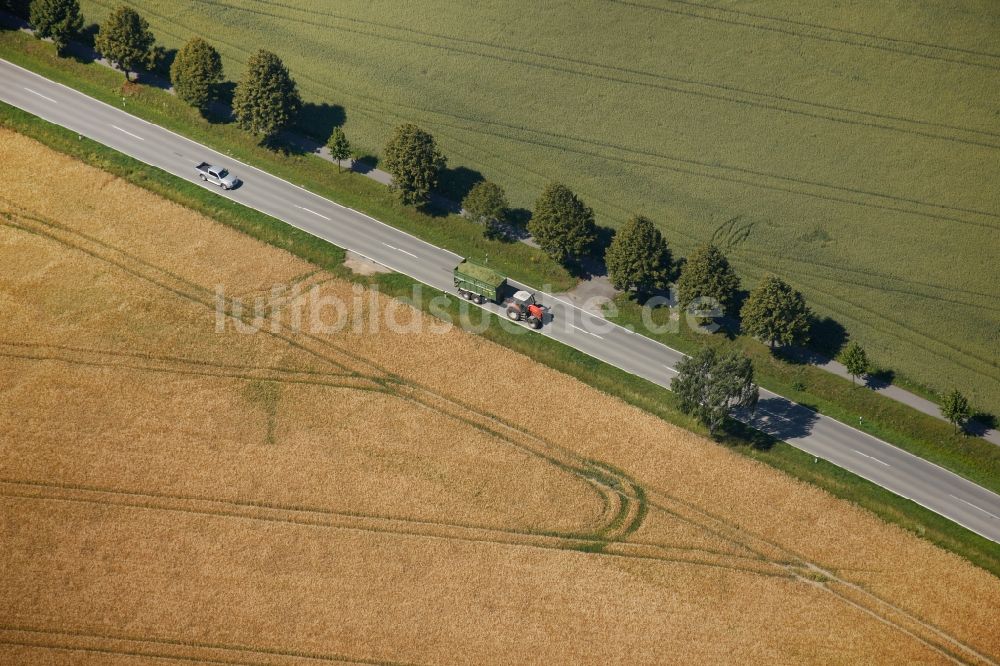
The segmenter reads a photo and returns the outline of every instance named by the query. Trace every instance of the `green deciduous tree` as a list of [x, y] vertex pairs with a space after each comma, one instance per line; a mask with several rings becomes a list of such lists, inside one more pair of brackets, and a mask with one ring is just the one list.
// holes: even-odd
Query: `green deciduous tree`
[[654, 289], [665, 287], [669, 276], [671, 261], [671, 255], [666, 241], [650, 219], [640, 216], [634, 216], [617, 231], [605, 254], [605, 262], [612, 285], [619, 290], [635, 290], [640, 293], [647, 293]]
[[856, 342], [852, 341], [841, 354], [841, 360], [848, 372], [852, 377], [852, 382], [856, 381], [857, 378], [869, 372], [870, 367], [870, 363], [865, 350], [861, 345]]
[[351, 158], [351, 145], [342, 128], [336, 126], [328, 142], [328, 146], [332, 159], [336, 161], [338, 166], [338, 172], [342, 171], [341, 164], [342, 161]]
[[971, 416], [971, 409], [967, 398], [955, 388], [945, 395], [941, 410], [944, 417], [955, 426], [957, 432], [961, 429], [964, 424]]
[[682, 307], [695, 309], [700, 301], [715, 300], [725, 313], [734, 307], [740, 286], [740, 281], [726, 258], [716, 246], [709, 244], [696, 249], [687, 259], [683, 266], [677, 283], [678, 301]]
[[178, 97], [189, 104], [203, 111], [207, 108], [212, 99], [214, 86], [223, 80], [223, 67], [220, 55], [216, 49], [201, 37], [194, 37], [187, 41], [177, 54], [170, 68], [171, 82]]
[[271, 139], [290, 124], [301, 109], [302, 102], [295, 82], [279, 57], [271, 52], [261, 49], [249, 57], [243, 77], [237, 85], [233, 97], [233, 108], [237, 122], [241, 128], [265, 140]]
[[398, 193], [402, 202], [411, 205], [422, 205], [428, 201], [432, 190], [437, 186], [441, 170], [446, 166], [447, 160], [440, 152], [432, 135], [414, 124], [405, 124], [398, 127], [384, 149], [382, 164], [393, 177], [393, 187]]
[[532, 216], [528, 224], [528, 230], [544, 252], [557, 261], [564, 264], [572, 260], [583, 258], [596, 239], [597, 233], [592, 209], [584, 204], [568, 187], [558, 183], [552, 183], [546, 187], [536, 202]]
[[755, 410], [760, 391], [754, 381], [754, 373], [751, 361], [735, 349], [721, 352], [712, 347], [704, 347], [690, 357], [683, 359], [677, 366], [677, 376], [671, 381], [671, 390], [678, 396], [680, 408], [683, 412], [696, 418], [714, 434], [733, 409], [740, 408]]
[[750, 295], [741, 312], [743, 331], [760, 339], [773, 348], [777, 345], [787, 345], [801, 343], [807, 340], [811, 321], [811, 314], [801, 293], [774, 275], [766, 275], [758, 286]]
[[72, 38], [79, 33], [83, 26], [83, 19], [79, 5], [78, 0], [31, 0], [29, 22], [34, 27], [36, 36], [52, 39], [58, 54], [62, 54]]
[[508, 203], [503, 189], [495, 183], [486, 180], [476, 183], [462, 201], [462, 206], [465, 216], [472, 220], [484, 225], [484, 234], [488, 237], [494, 237], [499, 235], [508, 210]]
[[95, 42], [96, 49], [113, 64], [123, 71], [127, 80], [136, 67], [144, 62], [155, 40], [153, 35], [150, 31], [148, 22], [134, 10], [127, 6], [120, 6], [113, 10], [99, 29]]

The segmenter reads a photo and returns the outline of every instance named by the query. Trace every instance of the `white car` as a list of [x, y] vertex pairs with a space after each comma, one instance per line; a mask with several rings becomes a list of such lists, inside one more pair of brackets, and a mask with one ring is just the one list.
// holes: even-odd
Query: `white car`
[[203, 161], [195, 167], [199, 173], [201, 180], [219, 185], [225, 190], [229, 190], [239, 185], [240, 183], [239, 179], [234, 176], [224, 168], [213, 166]]

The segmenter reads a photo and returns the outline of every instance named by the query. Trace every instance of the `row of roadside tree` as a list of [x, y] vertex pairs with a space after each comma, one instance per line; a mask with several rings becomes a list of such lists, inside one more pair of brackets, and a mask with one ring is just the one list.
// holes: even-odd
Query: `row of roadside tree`
[[[737, 310], [741, 293], [740, 280], [722, 251], [711, 243], [698, 248], [684, 260], [675, 263], [668, 243], [651, 219], [637, 214], [620, 227], [604, 251], [603, 260], [613, 287], [641, 298], [666, 289], [674, 276], [678, 303], [706, 322], [727, 316], [738, 321], [743, 331], [774, 348], [807, 342], [813, 317], [802, 294], [776, 275], [765, 275]], [[293, 124], [303, 105], [296, 82], [280, 58], [263, 48], [252, 54], [232, 96], [232, 113], [238, 125], [266, 145]], [[733, 406], [751, 407], [757, 402], [751, 364], [737, 354], [706, 351], [683, 363], [675, 385], [683, 410], [698, 417], [713, 433]], [[592, 209], [565, 185], [554, 181], [539, 194], [526, 228], [543, 252], [562, 265], [571, 266], [593, 258], [599, 234]], [[403, 204], [421, 207], [429, 202], [447, 162], [430, 132], [410, 123], [398, 126], [382, 152], [380, 166], [392, 175], [394, 188]], [[154, 65], [164, 49], [157, 47], [148, 22], [131, 7], [123, 5], [113, 9], [98, 29], [93, 48], [131, 79], [131, 73]], [[205, 114], [218, 100], [215, 92], [224, 79], [222, 56], [208, 41], [194, 36], [176, 54], [168, 72], [176, 96]], [[50, 38], [62, 55], [85, 25], [77, 0], [2, 0], [5, 9], [28, 19], [38, 38]], [[473, 186], [461, 202], [464, 216], [481, 224], [487, 237], [503, 237], [509, 228], [507, 199], [502, 186], [484, 179]], [[855, 380], [872, 369], [866, 351], [855, 342], [849, 343], [840, 358]], [[956, 390], [946, 396], [943, 412], [957, 427], [970, 416], [968, 401]], [[351, 144], [338, 126], [327, 144], [337, 164], [352, 157]]]

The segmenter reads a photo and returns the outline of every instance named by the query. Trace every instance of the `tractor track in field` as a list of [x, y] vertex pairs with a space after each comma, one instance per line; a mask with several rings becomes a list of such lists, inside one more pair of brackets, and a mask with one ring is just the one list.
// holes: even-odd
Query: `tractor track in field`
[[[671, 4], [694, 8], [685, 10], [647, 4], [631, 0], [606, 0], [611, 4], [687, 17], [782, 34], [804, 39], [811, 39], [855, 47], [879, 50], [908, 56], [953, 64], [990, 69], [1000, 71], [1000, 55], [987, 52], [935, 44], [919, 41], [894, 38], [822, 25], [700, 3], [689, 0], [665, 0]], [[956, 57], [948, 57], [930, 53], [934, 50], [977, 56], [983, 58], [985, 62], [976, 62]], [[867, 43], [849, 37], [881, 41], [924, 48], [925, 52], [885, 44]], [[742, 20], [713, 16], [711, 12], [724, 13], [742, 18]], [[782, 26], [768, 25], [759, 21], [771, 21]]]
[[227, 519], [239, 519], [282, 523], [305, 527], [338, 529], [401, 538], [413, 537], [449, 540], [514, 547], [579, 552], [584, 555], [717, 568], [750, 574], [794, 579], [817, 588], [893, 627], [957, 663], [996, 664], [993, 660], [934, 625], [829, 570], [809, 561], [780, 545], [749, 533], [695, 506], [659, 491], [652, 493], [673, 506], [653, 502], [650, 506], [697, 525], [708, 532], [751, 550], [753, 555], [742, 556], [699, 548], [666, 546], [648, 542], [611, 542], [582, 535], [564, 535], [434, 521], [342, 512], [303, 506], [286, 506], [263, 502], [227, 500], [186, 495], [128, 491], [70, 484], [0, 479], [0, 497], [16, 500], [31, 500], [173, 512]]
[[[75, 365], [124, 370], [175, 374], [209, 378], [271, 381], [284, 384], [300, 384], [385, 393], [390, 391], [384, 386], [351, 374], [322, 373], [270, 367], [234, 366], [166, 357], [155, 357], [150, 355], [73, 347], [0, 341], [0, 357], [31, 361], [49, 361]], [[149, 357], [147, 362], [132, 360]]]
[[126, 509], [168, 512], [224, 519], [233, 519], [284, 524], [300, 527], [330, 529], [398, 538], [417, 538], [497, 545], [507, 547], [565, 551], [582, 555], [709, 567], [761, 575], [788, 578], [792, 577], [781, 565], [758, 557], [687, 546], [670, 546], [645, 542], [613, 541], [600, 536], [549, 531], [522, 530], [436, 520], [396, 517], [252, 500], [221, 499], [185, 494], [125, 490], [96, 486], [10, 479], [0, 479], [0, 496], [9, 500], [28, 500], [75, 505], [110, 506]]
[[[0, 494], [13, 500], [51, 501], [82, 505], [112, 505], [139, 510], [155, 510], [369, 532], [407, 537], [438, 538], [580, 552], [585, 555], [711, 567], [793, 579], [820, 586], [846, 604], [858, 606], [949, 658], [969, 663], [995, 663], [939, 628], [788, 549], [734, 525], [664, 491], [643, 486], [624, 473], [545, 440], [501, 418], [388, 372], [361, 356], [344, 350], [327, 340], [299, 332], [295, 341], [281, 328], [277, 331], [260, 330], [344, 371], [342, 375], [374, 382], [379, 389], [481, 430], [591, 483], [605, 497], [606, 509], [602, 523], [586, 534], [551, 534], [335, 512], [305, 507], [285, 507], [257, 502], [166, 495], [21, 480], [3, 480], [8, 487]], [[215, 308], [215, 297], [209, 290], [99, 240], [82, 234], [51, 220], [7, 212], [0, 219], [3, 225], [53, 241], [110, 265], [181, 298]], [[629, 539], [652, 509], [711, 534], [749, 555], [713, 552], [703, 549], [668, 546]], [[813, 571], [822, 583], [802, 573]]]
[[[280, 340], [342, 370], [344, 374], [338, 385], [350, 381], [374, 391], [379, 391], [424, 407], [496, 438], [555, 465], [561, 470], [584, 480], [602, 496], [606, 507], [605, 520], [595, 527], [597, 533], [610, 538], [626, 535], [637, 529], [644, 515], [641, 505], [642, 499], [631, 480], [564, 449], [554, 446], [495, 415], [483, 412], [467, 404], [389, 372], [359, 355], [305, 331], [288, 331], [279, 323], [278, 327], [262, 328], [260, 333]], [[12, 214], [0, 212], [0, 224], [45, 238], [114, 266], [143, 281], [170, 292], [183, 299], [213, 309], [218, 306], [216, 295], [199, 285], [97, 239], [72, 230], [57, 222], [23, 214], [15, 221]], [[232, 310], [230, 301], [226, 310], [231, 316]]]
[[[487, 121], [469, 119], [465, 122], [506, 127], [517, 131], [570, 141], [668, 162], [674, 165], [643, 159], [617, 157], [586, 149], [568, 147], [548, 140], [525, 138], [477, 127], [439, 121], [429, 123], [463, 131], [488, 135], [507, 140], [609, 161], [674, 172], [706, 179], [732, 183], [842, 204], [906, 214], [991, 230], [1000, 229], [1000, 225], [976, 221], [942, 213], [899, 207], [904, 204], [951, 212], [1000, 219], [1000, 213], [921, 200], [869, 190], [763, 171], [734, 165], [719, 164], [593, 140], [580, 137]], [[847, 197], [850, 195], [883, 200], [889, 203], [875, 203]], [[794, 186], [832, 190], [835, 194], [799, 189]], [[715, 170], [723, 173], [713, 173], [696, 169]]]
[[[992, 371], [997, 368], [996, 361], [968, 350], [960, 350], [946, 340], [907, 326], [902, 326], [892, 315], [881, 309], [875, 310], [862, 304], [843, 294], [836, 295], [817, 285], [817, 280], [839, 284], [846, 282], [877, 291], [890, 291], [938, 302], [997, 311], [998, 308], [940, 297], [915, 291], [872, 285], [856, 280], [824, 275], [790, 267], [785, 262], [781, 269], [793, 275], [806, 276], [813, 279], [808, 288], [814, 294], [816, 302], [841, 318], [842, 323], [856, 322], [877, 331], [883, 336], [910, 344], [931, 356], [943, 359], [994, 382], [999, 376]], [[728, 250], [737, 258], [763, 272], [774, 271], [774, 261], [793, 262], [809, 266], [814, 264], [829, 269], [864, 274], [908, 284], [908, 280], [885, 275], [831, 266], [823, 263], [791, 258], [784, 256], [777, 258], [735, 247]], [[865, 317], [854, 316], [845, 310], [845, 306], [863, 312]], [[876, 322], [882, 320], [894, 325], [891, 329]], [[980, 363], [970, 364], [966, 357], [971, 357]], [[935, 349], [928, 345], [941, 345], [945, 350]], [[968, 292], [976, 295], [989, 296], [978, 292]], [[945, 289], [934, 285], [924, 284], [929, 287]]]
[[[896, 207], [889, 204], [878, 204], [800, 189], [794, 189], [794, 185], [826, 189], [898, 203], [922, 206], [928, 208], [1000, 219], [1000, 213], [914, 199], [896, 195], [762, 171], [736, 165], [728, 165], [671, 155], [560, 133], [493, 121], [397, 102], [392, 102], [369, 95], [362, 95], [339, 89], [300, 73], [299, 78], [332, 92], [370, 101], [380, 105], [378, 109], [358, 107], [373, 114], [388, 114], [398, 118], [403, 118], [387, 109], [397, 107], [441, 116], [468, 123], [474, 123], [472, 127], [431, 119], [430, 124], [480, 134], [485, 134], [510, 141], [643, 167], [670, 171], [687, 175], [733, 183], [840, 203], [919, 216], [995, 230], [1000, 226], [927, 211]], [[566, 140], [611, 150], [673, 162], [684, 166], [671, 166], [639, 159], [615, 157], [592, 151], [569, 147], [537, 139], [523, 138], [499, 131], [487, 131], [485, 125], [558, 139]], [[156, 12], [147, 10], [151, 15], [178, 25], [197, 34], [201, 32]], [[696, 168], [747, 174], [748, 178], [695, 171]], [[214, 39], [248, 56], [247, 49], [223, 40]], [[776, 185], [760, 179], [791, 183], [789, 186]], [[104, 3], [94, 0], [103, 7], [110, 7]], [[1000, 144], [986, 146], [1000, 149]], [[256, 13], [262, 12], [233, 7]]]
[[[257, 3], [334, 20], [392, 30], [450, 42], [454, 42], [568, 63], [578, 66], [589, 67], [677, 83], [694, 85], [803, 105], [841, 113], [856, 114], [873, 118], [961, 132], [1000, 139], [1000, 133], [955, 125], [873, 112], [842, 106], [817, 102], [730, 85], [708, 80], [672, 75], [646, 70], [625, 67], [548, 52], [517, 47], [510, 45], [421, 30], [408, 26], [393, 24], [307, 8], [269, 0], [251, 0]], [[200, 0], [209, 4], [222, 5], [239, 10], [243, 8], [215, 0]], [[988, 54], [972, 51], [965, 52], [995, 58], [1000, 65], [1000, 54]], [[293, 22], [302, 22], [292, 17], [272, 15], [277, 18]], [[336, 29], [336, 26], [322, 24], [317, 27]], [[864, 37], [879, 38], [875, 35], [855, 33]], [[713, 5], [711, 9], [722, 11], [731, 11]], [[926, 43], [912, 42], [921, 46], [934, 46]], [[949, 137], [927, 134], [936, 138], [948, 139]], [[822, 27], [815, 24], [799, 23], [811, 27]], [[1000, 147], [995, 144], [982, 144], [988, 147]], [[880, 38], [892, 41], [905, 41], [888, 38]], [[935, 46], [944, 50], [950, 47]], [[421, 42], [420, 45], [435, 46]], [[630, 83], [623, 79], [621, 83]]]
[[231, 644], [109, 632], [104, 630], [60, 629], [47, 629], [3, 622], [0, 626], [0, 645], [144, 658], [150, 658], [186, 662], [256, 666], [280, 666], [322, 662], [337, 663], [402, 665], [412, 663], [349, 656], [340, 654], [276, 648], [264, 646]]
[[[870, 278], [877, 281], [897, 282], [907, 286], [918, 287], [976, 298], [993, 300], [997, 305], [985, 305], [981, 302], [953, 300], [922, 291], [911, 291], [895, 288], [886, 289], [925, 298], [974, 307], [983, 307], [993, 310], [1000, 310], [1000, 298], [997, 294], [954, 287], [902, 277], [876, 271], [843, 266], [821, 261], [785, 255], [775, 256], [739, 245], [731, 245], [724, 249], [735, 254], [750, 255], [769, 262], [779, 261], [785, 263], [800, 264], [816, 270], [825, 269], [852, 277], [834, 279], [849, 281], [853, 284], [876, 290], [884, 289], [877, 284], [863, 281], [863, 278]], [[816, 273], [810, 273], [800, 268], [795, 268], [799, 273], [825, 279], [829, 277]]]
[[[860, 304], [812, 285], [810, 289], [826, 298], [825, 307], [835, 313], [850, 320], [861, 322], [884, 335], [907, 342], [932, 355], [944, 358], [960, 366], [981, 376], [995, 381], [999, 376], [996, 360], [959, 349], [944, 339], [939, 339], [914, 329], [905, 327], [891, 315]], [[911, 336], [904, 336], [897, 332], [888, 331], [884, 327], [871, 323], [878, 318], [897, 325], [896, 331], [908, 331]], [[849, 315], [841, 308], [830, 303], [846, 303], [849, 307], [865, 312], [865, 317], [861, 318]], [[926, 342], [918, 341], [920, 338], [945, 348], [959, 356], [954, 357], [948, 356], [927, 346]], [[980, 364], [972, 364], [964, 360], [963, 356], [969, 356]]]
[[[577, 67], [586, 67], [670, 83], [658, 83], [621, 77], [614, 74], [599, 74], [569, 67], [542, 63], [514, 56], [502, 56], [454, 46], [447, 46], [417, 39], [409, 39], [288, 16], [214, 0], [199, 0], [201, 3], [290, 22], [387, 41], [402, 43], [471, 56], [615, 83], [659, 90], [676, 94], [700, 97], [723, 102], [828, 121], [1000, 150], [1000, 144], [969, 137], [974, 135], [1000, 137], [1000, 133], [871, 112], [742, 88], [716, 82], [644, 71], [525, 49], [427, 32], [388, 24], [307, 10], [300, 11], [341, 21], [400, 31], [455, 43], [467, 43], [504, 52], [567, 63]], [[912, 128], [905, 125], [939, 128], [971, 135], [965, 137]], [[793, 104], [816, 111], [782, 105]], [[855, 120], [851, 115], [864, 117], [869, 120]], [[900, 123], [904, 126], [889, 125], [885, 121]], [[277, 5], [290, 9], [289, 5]]]
[[857, 583], [848, 580], [834, 570], [813, 561], [792, 549], [749, 531], [694, 504], [655, 487], [646, 486], [651, 509], [661, 510], [693, 524], [722, 539], [739, 543], [751, 553], [772, 562], [780, 563], [798, 581], [818, 588], [834, 596], [840, 601], [878, 619], [936, 651], [955, 663], [997, 665], [997, 661], [951, 635], [947, 631]]

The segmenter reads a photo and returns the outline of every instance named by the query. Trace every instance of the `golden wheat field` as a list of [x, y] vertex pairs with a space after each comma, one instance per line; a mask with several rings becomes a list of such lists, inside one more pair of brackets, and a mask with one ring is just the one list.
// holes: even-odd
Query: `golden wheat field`
[[[0, 662], [56, 664], [241, 663], [550, 663], [655, 662], [996, 663], [1000, 657], [1000, 581], [960, 559], [827, 495], [543, 367], [511, 374], [529, 360], [457, 329], [440, 331], [407, 307], [318, 271], [314, 267], [18, 135], [2, 131], [0, 137], [0, 529]], [[318, 295], [357, 304], [352, 316], [393, 310], [396, 321], [423, 323], [406, 331], [349, 326], [336, 332], [296, 325], [296, 306], [306, 304], [305, 322], [331, 323], [312, 299]], [[269, 302], [272, 316], [257, 333], [242, 332], [236, 303]], [[299, 286], [284, 299], [266, 299], [275, 284]], [[43, 168], [61, 176], [41, 183], [33, 175]]]

